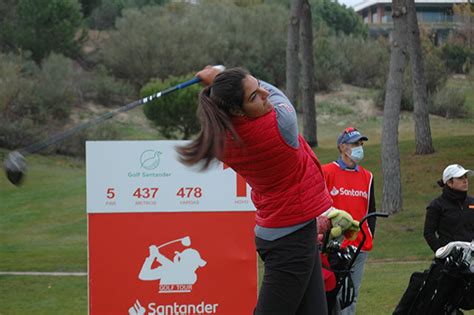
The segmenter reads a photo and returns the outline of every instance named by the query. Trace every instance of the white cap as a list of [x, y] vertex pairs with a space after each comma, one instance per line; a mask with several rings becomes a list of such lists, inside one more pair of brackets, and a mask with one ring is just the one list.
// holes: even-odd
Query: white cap
[[457, 164], [451, 164], [444, 169], [443, 174], [442, 180], [445, 185], [447, 181], [453, 178], [461, 177], [466, 174], [470, 176], [474, 175], [474, 172], [471, 170], [464, 169], [461, 165]]

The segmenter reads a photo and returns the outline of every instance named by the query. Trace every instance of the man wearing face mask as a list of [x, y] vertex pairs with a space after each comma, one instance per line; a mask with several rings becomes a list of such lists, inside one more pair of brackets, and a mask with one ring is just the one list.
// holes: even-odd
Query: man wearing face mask
[[[356, 128], [348, 127], [338, 136], [337, 144], [340, 155], [337, 160], [322, 166], [323, 171], [327, 188], [333, 200], [333, 206], [338, 209], [344, 210], [352, 215], [353, 219], [360, 221], [368, 213], [375, 212], [374, 186], [372, 173], [359, 165], [364, 156], [363, 143], [369, 139], [360, 133]], [[364, 270], [364, 266], [367, 259], [368, 253], [372, 248], [372, 243], [375, 230], [375, 216], [367, 220], [362, 227], [367, 237], [359, 255], [357, 257], [351, 271], [351, 276], [354, 284], [355, 294], [355, 298], [353, 303], [341, 311], [342, 315], [356, 314], [356, 304]], [[357, 237], [354, 241], [344, 240], [343, 247], [352, 245], [357, 247], [362, 239], [362, 234], [360, 231]]]

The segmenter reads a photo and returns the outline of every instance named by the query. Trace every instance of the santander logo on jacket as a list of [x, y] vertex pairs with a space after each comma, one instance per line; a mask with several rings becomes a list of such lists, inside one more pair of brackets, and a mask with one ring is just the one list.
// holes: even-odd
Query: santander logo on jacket
[[349, 189], [347, 189], [343, 187], [336, 188], [334, 185], [330, 193], [332, 197], [339, 195], [344, 196], [358, 197], [362, 197], [366, 199], [368, 199], [368, 192], [363, 190]]

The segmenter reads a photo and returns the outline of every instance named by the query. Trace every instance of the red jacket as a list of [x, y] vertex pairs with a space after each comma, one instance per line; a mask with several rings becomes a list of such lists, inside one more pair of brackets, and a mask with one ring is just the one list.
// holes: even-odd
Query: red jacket
[[[333, 206], [338, 209], [344, 210], [351, 214], [354, 219], [360, 221], [368, 212], [372, 178], [372, 173], [366, 170], [359, 164], [358, 171], [352, 170], [342, 170], [336, 162], [332, 162], [322, 166], [327, 187], [333, 199]], [[361, 250], [368, 251], [372, 250], [372, 235], [370, 230], [366, 221], [362, 227], [367, 236], [367, 240]], [[357, 247], [362, 239], [362, 233], [359, 232], [356, 241], [344, 241], [343, 246], [353, 245]]]
[[332, 201], [326, 187], [319, 162], [311, 149], [300, 134], [299, 139], [299, 145], [297, 149], [288, 145], [282, 137], [277, 125], [276, 112], [272, 111], [256, 119], [251, 119], [244, 117], [233, 117], [233, 124], [244, 145], [240, 147], [233, 139], [229, 132], [227, 136], [223, 161], [246, 179], [252, 189], [251, 197], [256, 209], [256, 223], [261, 226], [274, 228], [290, 226], [304, 222], [316, 217], [331, 206]]

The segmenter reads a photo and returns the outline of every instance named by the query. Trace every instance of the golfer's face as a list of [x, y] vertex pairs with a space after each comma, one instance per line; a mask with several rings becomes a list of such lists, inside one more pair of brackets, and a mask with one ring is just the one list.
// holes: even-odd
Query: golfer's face
[[244, 94], [243, 111], [246, 116], [250, 118], [256, 118], [261, 116], [271, 111], [272, 109], [272, 104], [268, 100], [269, 92], [260, 86], [259, 81], [251, 75], [247, 75], [245, 79], [243, 80]]
[[462, 191], [468, 191], [468, 182], [467, 175], [463, 175], [463, 176], [457, 178], [453, 178], [452, 180], [452, 184], [451, 188], [455, 190]]

